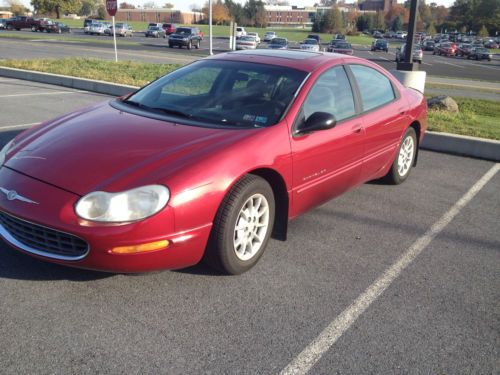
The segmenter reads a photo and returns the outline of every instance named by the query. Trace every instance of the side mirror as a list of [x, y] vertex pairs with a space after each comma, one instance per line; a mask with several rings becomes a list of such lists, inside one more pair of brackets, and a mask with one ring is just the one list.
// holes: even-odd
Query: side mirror
[[322, 112], [315, 112], [296, 130], [295, 134], [301, 134], [308, 133], [313, 131], [317, 131], [330, 129], [336, 126], [336, 120], [333, 114]]

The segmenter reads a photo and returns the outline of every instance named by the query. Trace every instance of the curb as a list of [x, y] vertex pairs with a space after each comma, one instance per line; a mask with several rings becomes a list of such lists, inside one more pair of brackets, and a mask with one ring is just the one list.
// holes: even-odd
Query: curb
[[37, 82], [61, 86], [104, 94], [116, 96], [122, 96], [138, 89], [138, 87], [125, 85], [118, 85], [113, 83], [107, 82], [61, 75], [31, 71], [13, 68], [0, 67], [0, 76]]
[[[464, 156], [489, 160], [500, 162], [500, 141], [491, 140], [479, 138], [427, 131], [421, 145], [422, 149]], [[53, 74], [37, 72], [12, 68], [0, 67], [0, 76], [62, 86], [87, 91], [116, 96], [122, 96], [136, 90], [138, 87], [93, 80]]]
[[500, 141], [491, 140], [480, 138], [458, 135], [447, 133], [442, 133], [427, 131], [420, 146], [423, 149], [451, 154], [483, 159], [500, 162]]

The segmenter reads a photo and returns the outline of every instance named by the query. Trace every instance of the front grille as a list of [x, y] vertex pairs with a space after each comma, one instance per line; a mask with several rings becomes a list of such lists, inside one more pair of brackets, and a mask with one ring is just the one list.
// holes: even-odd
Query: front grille
[[7, 241], [24, 250], [36, 254], [57, 259], [70, 260], [77, 260], [82, 258], [88, 253], [88, 244], [83, 240], [75, 236], [66, 233], [51, 229], [26, 221], [19, 219], [0, 211], [0, 224], [3, 228], [2, 235]]

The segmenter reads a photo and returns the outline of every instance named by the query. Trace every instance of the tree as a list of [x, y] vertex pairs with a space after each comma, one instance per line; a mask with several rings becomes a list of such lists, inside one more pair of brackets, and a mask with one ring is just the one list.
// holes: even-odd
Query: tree
[[6, 0], [5, 2], [9, 10], [16, 16], [23, 15], [27, 13], [28, 9], [21, 3], [17, 0]]
[[238, 24], [242, 24], [244, 16], [243, 6], [239, 3], [236, 2], [232, 0], [224, 0], [224, 5], [228, 8], [230, 16], [231, 16], [232, 20]]
[[479, 31], [478, 34], [479, 37], [484, 38], [489, 36], [489, 33], [486, 27], [485, 26], [484, 24]]
[[403, 25], [402, 18], [401, 16], [398, 16], [394, 18], [391, 24], [391, 30], [395, 32], [400, 31], [403, 29]]
[[132, 4], [130, 4], [126, 2], [123, 2], [119, 4], [119, 9], [135, 9], [135, 6]]
[[104, 4], [100, 4], [98, 7], [97, 11], [97, 15], [99, 19], [105, 19], [107, 13], [106, 8]]
[[382, 11], [377, 11], [376, 17], [375, 20], [375, 29], [380, 30], [385, 30], [385, 24], [384, 15]]
[[154, 1], [148, 1], [144, 3], [143, 6], [144, 9], [151, 9], [158, 8], [158, 7]]
[[174, 8], [174, 4], [168, 2], [168, 4], [167, 2], [164, 6], [164, 8], [168, 9], [172, 9]]
[[431, 21], [427, 26], [426, 31], [427, 34], [430, 35], [435, 35], [437, 33], [436, 29], [434, 25], [434, 22]]
[[56, 18], [61, 18], [61, 14], [68, 13], [78, 13], [82, 6], [81, 0], [31, 0], [31, 5], [33, 6], [35, 13], [40, 14], [56, 13]]
[[[217, 2], [212, 3], [212, 17], [213, 23], [217, 25], [228, 24], [231, 19], [228, 8], [220, 1], [215, 1]], [[208, 20], [209, 6], [208, 1], [202, 10]]]
[[252, 26], [256, 24], [256, 19], [258, 11], [266, 13], [265, 12], [264, 3], [260, 0], [248, 0], [243, 7], [244, 22], [248, 25], [252, 25]]
[[98, 1], [96, 0], [82, 0], [81, 3], [82, 4], [80, 9], [78, 13], [77, 14], [81, 16], [87, 16], [95, 14], [98, 6]]

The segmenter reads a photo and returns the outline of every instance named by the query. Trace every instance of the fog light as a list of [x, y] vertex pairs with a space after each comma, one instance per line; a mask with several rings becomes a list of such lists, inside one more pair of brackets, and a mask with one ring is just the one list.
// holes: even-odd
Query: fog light
[[110, 252], [114, 254], [129, 254], [145, 252], [153, 251], [158, 250], [169, 247], [169, 240], [162, 240], [160, 241], [152, 242], [138, 245], [124, 246], [116, 247], [111, 249]]

